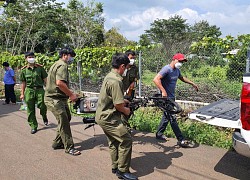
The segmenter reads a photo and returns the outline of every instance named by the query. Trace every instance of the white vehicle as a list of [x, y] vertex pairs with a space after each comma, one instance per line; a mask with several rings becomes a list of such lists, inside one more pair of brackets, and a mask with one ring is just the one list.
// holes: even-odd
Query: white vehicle
[[217, 102], [208, 105], [189, 113], [189, 118], [195, 120], [196, 120], [213, 125], [217, 126], [233, 128], [235, 129], [235, 131], [232, 138], [233, 142], [233, 148], [240, 154], [245, 156], [250, 157], [250, 73], [246, 73], [243, 77], [243, 83], [240, 102], [226, 99], [223, 99]]

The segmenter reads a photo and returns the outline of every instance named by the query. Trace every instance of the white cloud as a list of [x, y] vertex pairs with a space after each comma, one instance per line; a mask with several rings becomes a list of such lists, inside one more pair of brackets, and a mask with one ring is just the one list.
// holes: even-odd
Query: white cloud
[[[96, 0], [96, 2], [103, 2], [104, 6], [105, 27], [107, 30], [113, 27], [116, 27], [120, 29], [120, 33], [130, 40], [139, 40], [139, 36], [144, 33], [144, 31], [150, 28], [150, 24], [157, 19], [167, 19], [176, 14], [181, 15], [185, 19], [188, 24], [193, 24], [202, 20], [208, 21], [210, 25], [215, 25], [220, 28], [224, 36], [231, 34], [234, 36], [241, 34], [250, 34], [250, 5], [248, 1], [244, 0], [171, 0], [162, 0], [158, 1], [146, 0], [108, 0]], [[59, 0], [67, 3], [68, 0]], [[86, 0], [80, 0], [85, 2]]]

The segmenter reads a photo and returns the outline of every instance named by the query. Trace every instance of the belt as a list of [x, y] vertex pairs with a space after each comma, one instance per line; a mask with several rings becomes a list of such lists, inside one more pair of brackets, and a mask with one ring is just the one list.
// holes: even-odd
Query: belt
[[28, 87], [28, 88], [36, 90], [39, 89], [43, 89], [43, 87], [41, 86], [36, 86], [32, 87]]

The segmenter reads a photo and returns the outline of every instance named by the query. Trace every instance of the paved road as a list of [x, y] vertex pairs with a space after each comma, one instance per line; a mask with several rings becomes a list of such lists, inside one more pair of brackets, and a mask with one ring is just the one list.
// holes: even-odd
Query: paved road
[[[52, 150], [51, 145], [53, 139], [55, 135], [56, 125], [56, 120], [50, 112], [48, 114], [50, 124], [49, 128], [44, 126], [38, 110], [37, 115], [39, 123], [39, 129], [37, 133], [33, 135], [30, 134], [30, 129], [26, 121], [27, 116], [25, 111], [19, 111], [19, 105], [2, 105], [2, 101], [0, 101], [0, 180], [7, 180], [78, 180], [82, 179], [87, 180], [108, 180], [119, 179], [111, 173], [110, 159], [106, 139], [100, 127], [90, 128], [86, 130], [79, 117], [73, 117], [71, 124], [72, 132], [76, 146], [82, 153], [82, 155], [75, 157], [65, 153], [64, 150]], [[227, 180], [234, 179], [250, 179], [250, 158], [246, 158], [233, 152], [218, 148], [196, 144], [193, 148], [183, 149], [175, 146], [177, 140], [171, 139], [165, 143], [160, 143], [156, 141], [153, 133], [145, 133], [134, 131], [134, 138], [131, 171], [137, 175], [142, 180], [150, 180], [155, 179], [159, 180], [174, 179], [180, 180], [189, 179], [206, 179], [210, 180], [223, 179]]]

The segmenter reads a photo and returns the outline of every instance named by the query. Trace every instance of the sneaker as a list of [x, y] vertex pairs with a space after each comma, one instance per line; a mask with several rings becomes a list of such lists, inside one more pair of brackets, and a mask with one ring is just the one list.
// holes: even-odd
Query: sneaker
[[156, 135], [156, 139], [164, 141], [167, 141], [167, 137], [165, 135], [161, 135], [161, 136]]
[[189, 141], [187, 140], [183, 140], [185, 139], [178, 141], [177, 144], [178, 145], [181, 147], [184, 147], [182, 148], [188, 147], [189, 143]]

